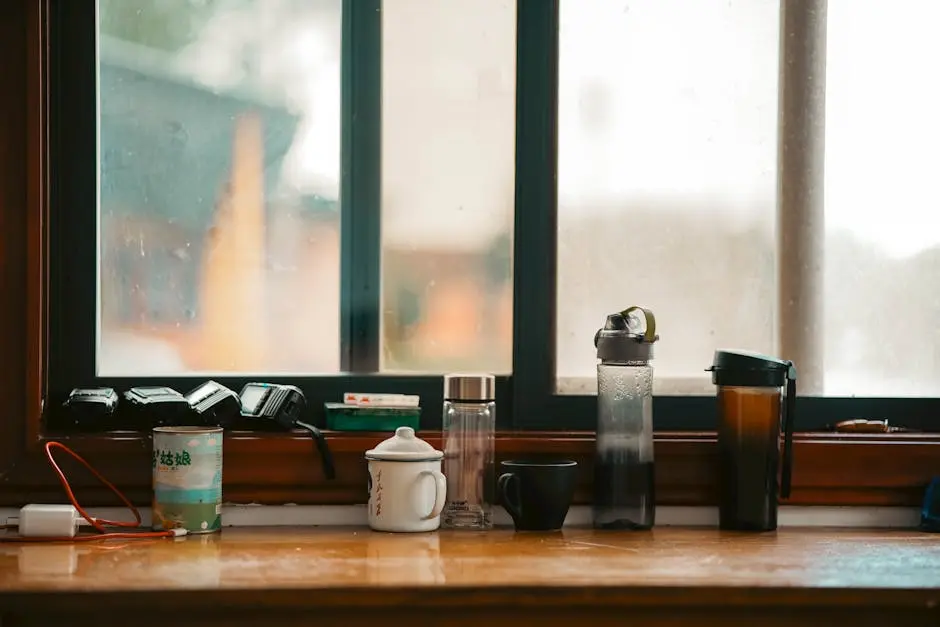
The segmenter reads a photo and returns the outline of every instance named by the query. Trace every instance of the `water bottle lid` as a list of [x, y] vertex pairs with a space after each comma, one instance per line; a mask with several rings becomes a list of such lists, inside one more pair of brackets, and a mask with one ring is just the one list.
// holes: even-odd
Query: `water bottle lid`
[[660, 338], [656, 333], [655, 317], [650, 309], [634, 306], [617, 313], [608, 315], [604, 327], [595, 334], [594, 343], [597, 350], [597, 357], [604, 362], [633, 363], [647, 363], [653, 358], [653, 344]]
[[444, 400], [455, 401], [486, 402], [495, 400], [495, 376], [488, 374], [449, 374], [444, 376]]

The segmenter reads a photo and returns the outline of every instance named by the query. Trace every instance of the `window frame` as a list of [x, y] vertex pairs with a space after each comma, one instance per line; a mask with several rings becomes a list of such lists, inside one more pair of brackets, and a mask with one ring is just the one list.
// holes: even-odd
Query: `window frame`
[[[519, 2], [517, 20], [516, 150], [514, 233], [514, 319], [526, 323], [513, 325], [513, 374], [500, 377], [498, 428], [593, 430], [596, 396], [555, 393], [558, 219], [557, 201], [559, 1], [537, 3]], [[248, 381], [273, 378], [303, 388], [314, 409], [313, 421], [323, 426], [322, 404], [354, 389], [419, 394], [423, 399], [423, 422], [427, 429], [441, 428], [441, 376], [378, 374], [380, 348], [382, 53], [381, 0], [344, 0], [342, 23], [341, 117], [341, 374], [283, 377], [263, 374], [213, 377], [236, 391]], [[86, 331], [97, 327], [97, 276], [84, 269], [97, 266], [98, 161], [80, 158], [97, 144], [97, 126], [78, 122], [97, 117], [97, 91], [85, 87], [97, 71], [94, 0], [57, 3], [50, 25], [52, 73], [61, 82], [51, 104], [51, 202], [54, 209], [76, 199], [70, 211], [51, 211], [49, 396], [57, 406], [72, 387], [102, 385], [124, 390], [135, 385], [166, 385], [186, 393], [203, 379], [189, 376], [157, 377], [95, 376], [96, 337]], [[796, 332], [821, 304], [804, 292], [822, 287], [807, 260], [816, 256], [821, 242], [805, 246], [783, 245], [796, 239], [814, 240], [812, 229], [821, 225], [822, 196], [820, 179], [823, 105], [812, 91], [825, 88], [824, 71], [812, 73], [813, 65], [825, 62], [825, 11], [808, 11], [806, 6], [781, 13], [781, 29], [807, 35], [787, 38], [781, 51], [780, 128], [810, 139], [780, 149], [780, 233], [781, 267], [810, 268], [794, 281], [781, 271], [781, 310], [777, 319], [797, 321], [780, 327], [788, 352], [819, 361], [814, 344]], [[797, 430], [824, 430], [838, 418], [903, 416], [904, 425], [923, 429], [940, 410], [940, 399], [880, 399], [801, 396], [798, 401]], [[692, 431], [715, 428], [717, 418], [713, 396], [657, 396], [654, 401], [654, 424], [658, 430]]]
[[[523, 304], [526, 310], [518, 320], [526, 320], [528, 327], [516, 332], [515, 356], [522, 347], [540, 346], [533, 360], [524, 359], [513, 372], [517, 382], [523, 377], [525, 397], [515, 401], [516, 428], [593, 430], [596, 413], [596, 396], [556, 393], [555, 368], [557, 288], [557, 128], [558, 112], [559, 0], [532, 7], [531, 23], [521, 19], [526, 0], [520, 0], [520, 43], [518, 52], [519, 76], [517, 123], [517, 154], [524, 154], [517, 168], [516, 234], [525, 233], [529, 241], [516, 261], [516, 280], [525, 279]], [[812, 324], [822, 306], [822, 270], [823, 184], [825, 113], [826, 0], [791, 3], [780, 0], [779, 114], [778, 169], [778, 321], [783, 349], [802, 369], [811, 389], [818, 387], [822, 356], [817, 334], [822, 326]], [[921, 430], [936, 429], [936, 416], [940, 414], [940, 398], [800, 396], [799, 382], [795, 430], [803, 432], [827, 431], [838, 421], [860, 418], [889, 419], [890, 423]], [[684, 395], [678, 396], [655, 395], [653, 417], [656, 431], [713, 430], [717, 424], [717, 410], [713, 396]], [[526, 211], [540, 213], [540, 221], [518, 219]], [[546, 58], [553, 67], [545, 72]]]
[[[16, 0], [4, 5], [9, 18], [0, 22], [0, 47], [12, 70], [0, 78], [7, 94], [25, 93], [25, 97], [0, 99], [0, 162], [0, 216], [7, 228], [0, 230], [0, 286], [7, 294], [22, 294], [22, 306], [6, 307], [0, 314], [0, 346], [9, 357], [0, 366], [0, 389], [9, 400], [9, 408], [0, 418], [0, 503], [13, 505], [59, 497], [59, 488], [42, 455], [42, 444], [51, 438], [65, 442], [86, 456], [141, 504], [150, 501], [149, 433], [130, 432], [82, 435], [54, 433], [42, 425], [47, 381], [55, 351], [49, 351], [55, 311], [48, 275], [56, 247], [50, 224], [54, 210], [56, 151], [51, 140], [58, 129], [51, 119], [50, 94], [55, 91], [56, 67], [52, 61], [50, 13], [62, 0]], [[554, 321], [537, 304], [554, 309], [554, 264], [554, 245], [554, 177], [544, 175], [554, 171], [554, 72], [557, 56], [547, 61], [532, 40], [557, 47], [557, 0], [518, 0], [517, 85], [516, 275], [514, 317], [534, 322], [517, 328], [513, 340], [515, 377], [500, 379], [500, 413], [517, 419], [499, 425], [497, 456], [565, 456], [579, 460], [583, 470], [577, 500], [589, 503], [595, 398], [554, 395]], [[795, 437], [793, 503], [916, 505], [940, 460], [940, 434], [860, 435], [805, 433]], [[340, 477], [335, 483], [324, 480], [312, 458], [310, 438], [298, 433], [234, 432], [226, 435], [225, 499], [230, 502], [362, 503], [366, 494], [363, 452], [383, 438], [380, 434], [330, 434]], [[662, 504], [714, 504], [717, 486], [714, 467], [715, 439], [708, 420], [714, 404], [710, 397], [662, 397], [656, 399], [657, 501]], [[907, 425], [928, 424], [931, 404], [923, 399], [847, 399], [843, 415], [839, 399], [818, 399], [821, 417], [878, 417], [903, 412]], [[402, 378], [417, 386], [429, 384], [419, 378], [378, 376], [328, 377], [326, 385], [368, 384], [375, 389], [392, 389]], [[110, 502], [105, 492], [84, 476], [72, 480], [84, 503]], [[698, 428], [675, 433], [669, 412]], [[425, 437], [438, 446], [441, 438], [432, 426]], [[437, 399], [429, 388], [424, 405], [429, 408], [440, 396], [438, 383]], [[566, 416], [565, 428], [551, 418]], [[814, 399], [799, 399], [804, 407]]]
[[[381, 0], [343, 0], [342, 18], [341, 107], [341, 230], [340, 357], [342, 373], [301, 376], [285, 376], [260, 373], [212, 376], [214, 380], [238, 392], [248, 381], [272, 380], [300, 387], [308, 398], [315, 424], [323, 424], [322, 402], [340, 400], [344, 392], [362, 390], [416, 394], [423, 398], [423, 423], [429, 428], [441, 428], [442, 389], [441, 375], [379, 374], [381, 255], [381, 141], [382, 107]], [[82, 119], [97, 119], [97, 92], [84, 87], [97, 79], [95, 0], [77, 0], [51, 3], [50, 58], [52, 76], [58, 81], [51, 103], [51, 207], [65, 207], [72, 198], [78, 210], [50, 212], [50, 320], [48, 392], [52, 407], [58, 407], [72, 388], [104, 386], [123, 391], [135, 386], [165, 385], [185, 393], [206, 379], [198, 376], [98, 376], [95, 371], [96, 336], [87, 330], [97, 328], [97, 275], [84, 269], [98, 266], [98, 170], [96, 161], [74, 156], [87, 154], [97, 146], [97, 126], [75, 123]], [[508, 376], [498, 376], [497, 393], [501, 399], [509, 396]], [[500, 429], [512, 426], [511, 413], [502, 410], [497, 416]], [[49, 413], [50, 425], [61, 428], [53, 411]]]

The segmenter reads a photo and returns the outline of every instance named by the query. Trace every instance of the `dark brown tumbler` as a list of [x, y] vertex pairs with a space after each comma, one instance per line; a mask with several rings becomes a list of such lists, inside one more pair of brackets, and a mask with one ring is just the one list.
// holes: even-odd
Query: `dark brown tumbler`
[[[792, 438], [796, 372], [793, 363], [749, 352], [716, 350], [712, 371], [713, 381], [718, 387], [719, 523], [720, 529], [749, 531], [771, 531], [777, 528], [778, 490], [778, 470], [780, 474], [779, 497], [789, 498], [792, 454]], [[784, 444], [782, 470], [779, 465], [781, 422], [783, 422]], [[786, 385], [786, 397], [782, 392]]]

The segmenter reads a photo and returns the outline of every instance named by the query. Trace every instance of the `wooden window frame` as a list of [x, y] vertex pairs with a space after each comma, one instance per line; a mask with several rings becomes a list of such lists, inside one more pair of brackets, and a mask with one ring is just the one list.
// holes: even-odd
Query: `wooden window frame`
[[[64, 496], [45, 460], [42, 443], [54, 437], [43, 428], [44, 383], [48, 368], [49, 172], [49, 0], [10, 0], [0, 4], [0, 50], [6, 70], [0, 77], [0, 226], [0, 290], [6, 297], [0, 315], [0, 390], [7, 405], [0, 414], [0, 505], [17, 506], [29, 502], [56, 502]], [[795, 437], [792, 504], [915, 506], [920, 503], [925, 485], [940, 470], [940, 434], [853, 435], [806, 432]], [[375, 434], [329, 434], [339, 470], [335, 481], [322, 478], [309, 438], [300, 434], [235, 432], [226, 435], [224, 491], [227, 502], [254, 503], [352, 504], [366, 501], [366, 473], [363, 453], [383, 437]], [[716, 503], [715, 433], [656, 431], [657, 502], [675, 505], [707, 505]], [[85, 456], [138, 502], [145, 505], [150, 499], [150, 437], [142, 432], [55, 436]], [[565, 457], [579, 461], [583, 478], [576, 500], [589, 503], [594, 436], [589, 431], [501, 430], [497, 438], [498, 457]], [[523, 398], [516, 393], [511, 404], [514, 414], [538, 416], [522, 426], [539, 428], [539, 412], [575, 412], [575, 422], [591, 423], [590, 401], [579, 397]], [[536, 163], [541, 147], [527, 134], [542, 134], [544, 142], [554, 142], [553, 117], [532, 116], [516, 130], [522, 145], [531, 145], [532, 177], [555, 166]], [[553, 357], [538, 339], [555, 328], [546, 320], [515, 336], [514, 353], [526, 352], [528, 362]], [[527, 106], [525, 98], [539, 98], [555, 66], [529, 58], [535, 71], [520, 75], [520, 107]], [[535, 256], [519, 260], [517, 298], [541, 289], [531, 277], [547, 271]], [[114, 502], [94, 480], [76, 471], [73, 483], [82, 501], [90, 505]], [[553, 184], [517, 189], [517, 206], [526, 208], [554, 200]], [[517, 386], [543, 390], [549, 370], [517, 372], [514, 382], [502, 381], [504, 391]], [[926, 421], [934, 413], [915, 401], [905, 405], [898, 399], [884, 399]], [[537, 38], [549, 31], [534, 20], [518, 25], [523, 36]], [[680, 399], [656, 399], [674, 411], [695, 410]], [[831, 403], [817, 407], [821, 417], [844, 418]], [[536, 230], [554, 238], [555, 222], [550, 216]], [[520, 0], [520, 11], [532, 7], [546, 0]], [[439, 447], [440, 433], [431, 431], [424, 436]], [[880, 408], [877, 398], [866, 408]], [[544, 84], [527, 91], [534, 81]], [[520, 46], [520, 64], [526, 60]]]

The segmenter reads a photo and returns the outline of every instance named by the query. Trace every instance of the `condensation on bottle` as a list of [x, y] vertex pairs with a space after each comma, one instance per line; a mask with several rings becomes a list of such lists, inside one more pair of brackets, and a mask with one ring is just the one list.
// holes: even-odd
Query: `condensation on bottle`
[[595, 345], [600, 362], [597, 367], [598, 396], [597, 405], [596, 445], [594, 467], [593, 524], [598, 529], [649, 529], [655, 524], [655, 481], [653, 443], [653, 369], [650, 363], [653, 353], [653, 344], [660, 338], [655, 332], [655, 318], [650, 310], [640, 307], [631, 307], [621, 312], [609, 315], [605, 324], [595, 335]]

